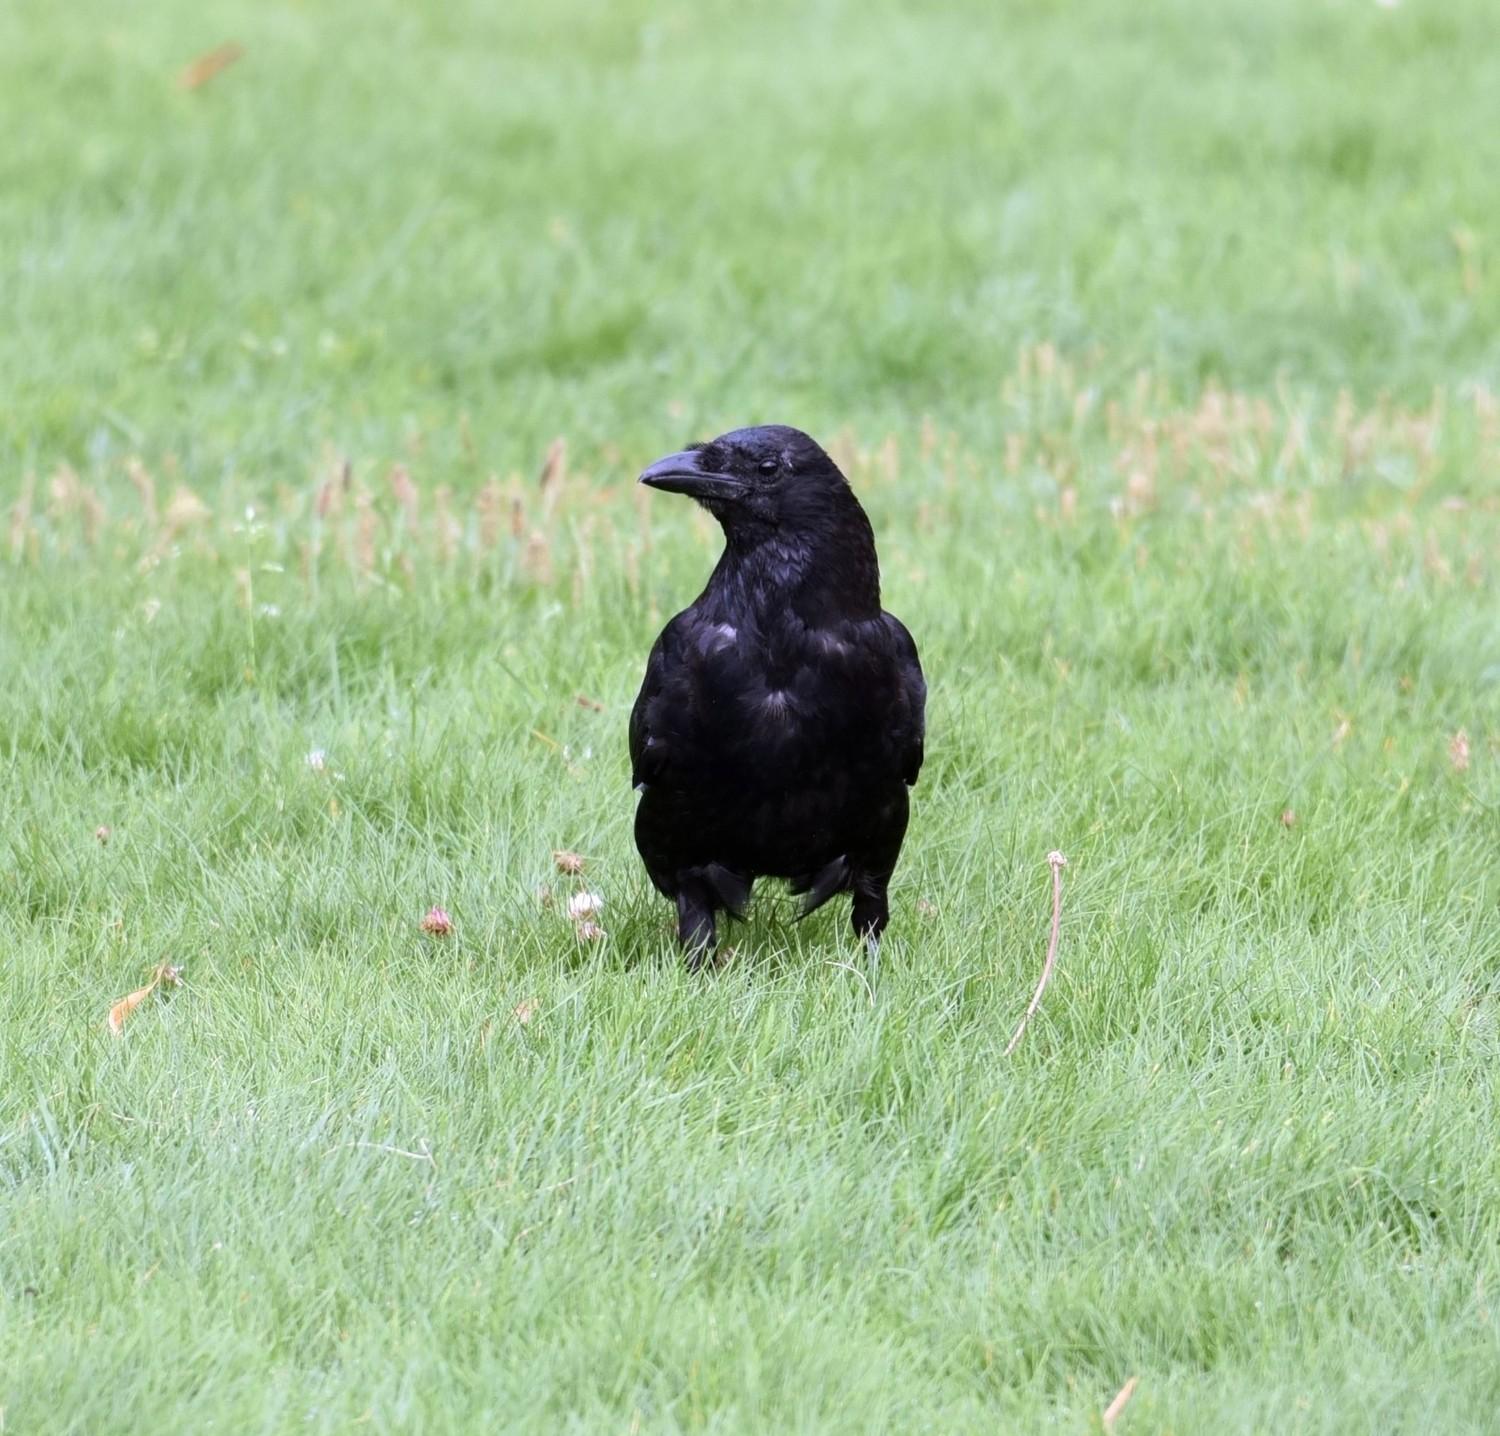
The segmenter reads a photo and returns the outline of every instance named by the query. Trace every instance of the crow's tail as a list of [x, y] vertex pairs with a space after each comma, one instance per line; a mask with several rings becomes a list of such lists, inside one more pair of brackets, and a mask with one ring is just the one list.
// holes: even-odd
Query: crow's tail
[[792, 881], [791, 890], [797, 894], [806, 894], [798, 915], [799, 920], [811, 914], [837, 894], [850, 888], [852, 875], [847, 857], [842, 855], [815, 873], [801, 875]]

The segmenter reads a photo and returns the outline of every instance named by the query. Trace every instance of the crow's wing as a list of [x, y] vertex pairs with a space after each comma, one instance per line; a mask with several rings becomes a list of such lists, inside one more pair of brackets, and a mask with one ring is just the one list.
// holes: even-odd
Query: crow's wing
[[659, 780], [666, 761], [666, 744], [661, 708], [671, 669], [679, 662], [679, 634], [685, 615], [680, 613], [669, 622], [658, 637], [650, 652], [642, 685], [631, 713], [628, 734], [633, 786], [639, 789]]
[[888, 612], [881, 615], [892, 646], [899, 697], [894, 710], [893, 740], [902, 778], [909, 787], [916, 784], [924, 758], [926, 685], [915, 644], [909, 632], [898, 618]]
[[[735, 754], [743, 762], [748, 744], [758, 771], [774, 770], [778, 763], [822, 760], [818, 743], [804, 727], [765, 723], [766, 676], [755, 664], [741, 661], [725, 638], [725, 625], [711, 623], [689, 608], [669, 622], [653, 646], [628, 727], [633, 786], [646, 788], [707, 766], [711, 770]], [[832, 654], [825, 649], [808, 656], [796, 689], [808, 712], [842, 714], [834, 726], [874, 737], [881, 770], [915, 785], [924, 757], [926, 688], [915, 644], [901, 621], [887, 613], [844, 628]]]
[[654, 643], [649, 655], [644, 679], [630, 715], [628, 736], [633, 786], [639, 789], [651, 782], [651, 776], [647, 772], [647, 756], [650, 744], [650, 706], [661, 693], [665, 664], [664, 647], [665, 631]]

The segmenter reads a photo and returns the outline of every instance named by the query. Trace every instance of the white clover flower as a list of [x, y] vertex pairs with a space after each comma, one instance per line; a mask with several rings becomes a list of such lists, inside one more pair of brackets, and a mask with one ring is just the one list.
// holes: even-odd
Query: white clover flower
[[567, 908], [568, 916], [575, 921], [594, 918], [602, 911], [604, 900], [600, 894], [585, 891], [574, 894], [569, 898]]

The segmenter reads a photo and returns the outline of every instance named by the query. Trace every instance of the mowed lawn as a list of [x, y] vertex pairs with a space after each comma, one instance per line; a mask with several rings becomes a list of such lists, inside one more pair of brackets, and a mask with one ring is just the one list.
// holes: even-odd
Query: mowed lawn
[[[23, 1432], [1092, 1432], [1130, 1381], [1115, 1432], [1488, 1432], [1500, 1403], [1500, 133], [1491, 5], [1332, 3], [697, 6], [87, 3], [0, 13], [0, 1239], [0, 1430]], [[651, 638], [703, 580], [719, 542], [705, 515], [632, 484], [643, 461], [736, 422], [797, 422], [833, 447], [876, 523], [889, 603], [916, 633], [931, 681], [929, 754], [874, 985], [840, 903], [803, 924], [770, 884], [714, 974], [687, 975], [633, 851], [625, 721]], [[1051, 849], [1066, 853], [1058, 971], [1017, 1051], [1005, 1054], [1047, 949]], [[167, 962], [183, 973], [108, 1030], [110, 1007]], [[195, 89], [178, 84], [190, 60], [232, 40], [244, 55]], [[567, 910], [599, 897], [593, 936]]]

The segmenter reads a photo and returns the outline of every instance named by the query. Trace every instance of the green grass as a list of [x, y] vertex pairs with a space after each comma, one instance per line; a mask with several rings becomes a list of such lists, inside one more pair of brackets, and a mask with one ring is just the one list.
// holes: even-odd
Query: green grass
[[[0, 373], [0, 955], [0, 1428], [9, 1431], [1091, 1431], [1127, 1377], [1140, 1378], [1117, 1432], [1488, 1432], [1500, 1399], [1500, 622], [1496, 64], [1488, 5], [1408, 3], [897, 8], [566, 5], [543, 14], [391, 5], [25, 6], [0, 14]], [[916, 633], [932, 683], [930, 746], [873, 1003], [842, 910], [803, 923], [768, 889], [717, 974], [686, 975], [632, 849], [624, 722], [649, 641], [712, 563], [717, 534], [689, 505], [636, 492], [634, 465], [686, 439], [757, 418], [799, 421], [837, 445], [880, 535], [888, 601]], [[1050, 848], [1068, 853], [1059, 972], [1018, 1052], [1004, 1056], [1046, 948]], [[607, 936], [577, 940], [551, 850], [583, 852]], [[166, 959], [187, 976], [109, 1035], [106, 1012]], [[190, 56], [232, 36], [246, 57], [197, 93], [172, 86]], [[528, 475], [557, 433], [572, 457], [543, 490]], [[455, 915], [446, 940], [418, 929], [433, 903]]]
[[[1103, 350], [1116, 374], [1147, 363], [1178, 378], [1268, 387], [1275, 377], [1425, 398], [1434, 384], [1500, 375], [1500, 131], [1492, 1], [1269, 0], [963, 4], [924, 8], [888, 4], [568, 3], [545, 7], [354, 0], [249, 5], [22, 3], [0, 13], [0, 190], [0, 370], [7, 378], [0, 447], [8, 467], [95, 462], [139, 448], [173, 452], [196, 474], [301, 475], [319, 444], [388, 454], [420, 430], [434, 459], [453, 458], [462, 414], [487, 465], [529, 467], [554, 433], [595, 450], [655, 451], [662, 438], [768, 417], [867, 430], [927, 413], [993, 441], [997, 386], [1026, 340]], [[246, 58], [199, 92], [178, 92], [173, 79], [187, 58], [232, 37]]]

